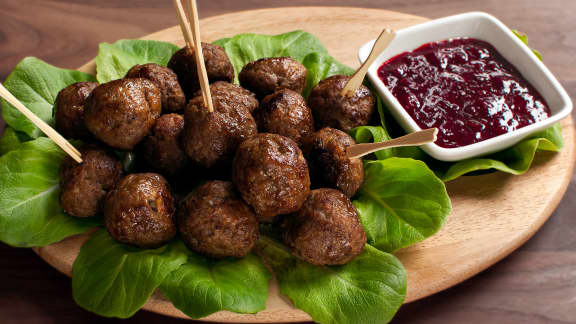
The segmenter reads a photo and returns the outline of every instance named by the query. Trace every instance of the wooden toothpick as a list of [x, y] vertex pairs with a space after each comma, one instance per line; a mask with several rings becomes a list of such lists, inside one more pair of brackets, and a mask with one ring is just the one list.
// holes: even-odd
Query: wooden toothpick
[[37, 116], [31, 111], [27, 108], [15, 97], [0, 83], [0, 96], [8, 102], [18, 110], [35, 125], [46, 135], [51, 139], [77, 162], [82, 163], [81, 153], [73, 146], [62, 136], [56, 131]]
[[197, 50], [195, 52], [195, 56], [197, 64], [197, 70], [204, 102], [205, 106], [208, 107], [209, 112], [213, 112], [213, 107], [212, 100], [206, 68], [201, 44], [201, 40], [199, 22], [196, 0], [187, 0], [188, 7], [189, 21], [192, 28], [193, 41]]
[[437, 127], [419, 131], [404, 136], [383, 142], [357, 144], [346, 147], [347, 158], [359, 158], [366, 155], [383, 149], [406, 146], [417, 146], [434, 142], [437, 136], [438, 131]]
[[395, 32], [389, 29], [384, 29], [376, 41], [367, 59], [361, 66], [354, 74], [346, 84], [340, 93], [342, 96], [346, 96], [350, 97], [354, 95], [355, 91], [359, 88], [363, 81], [368, 69], [373, 62], [378, 56], [381, 53], [385, 50], [396, 36]]
[[177, 10], [179, 22], [186, 44], [189, 49], [195, 49], [194, 52], [197, 69], [198, 77], [201, 89], [204, 104], [210, 112], [213, 112], [213, 104], [205, 64], [201, 43], [199, 23], [196, 1], [194, 0], [187, 0], [185, 8], [184, 8], [179, 0], [174, 0], [174, 3]]
[[174, 4], [176, 8], [180, 28], [185, 41], [186, 46], [189, 50], [193, 50], [194, 48], [194, 44], [192, 35], [191, 28], [188, 22], [181, 3], [180, 0], [174, 0]]

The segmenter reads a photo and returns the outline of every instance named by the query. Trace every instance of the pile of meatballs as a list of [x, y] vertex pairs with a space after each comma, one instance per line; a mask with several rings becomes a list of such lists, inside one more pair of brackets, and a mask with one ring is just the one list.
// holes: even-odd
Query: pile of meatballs
[[[338, 75], [327, 78], [314, 87], [307, 100], [302, 97], [307, 71], [301, 63], [289, 57], [265, 58], [247, 64], [239, 74], [240, 85], [233, 84], [234, 68], [224, 50], [219, 46], [203, 43], [202, 47], [215, 111], [210, 112], [203, 104], [193, 50], [185, 47], [174, 53], [166, 67], [151, 63], [132, 67], [124, 78], [101, 84], [90, 82], [75, 83], [60, 91], [55, 102], [55, 121], [57, 130], [66, 137], [82, 140], [85, 144], [80, 150], [84, 160], [80, 164], [68, 157], [61, 164], [61, 205], [67, 214], [77, 217], [103, 217], [106, 229], [116, 241], [142, 248], [159, 248], [178, 235], [192, 251], [212, 258], [243, 257], [253, 249], [259, 237], [259, 223], [268, 223], [280, 230], [286, 244], [295, 256], [314, 265], [338, 265], [347, 263], [362, 252], [366, 238], [358, 213], [350, 199], [362, 185], [364, 178], [362, 160], [346, 158], [346, 147], [356, 143], [346, 132], [355, 127], [368, 124], [375, 113], [375, 97], [365, 85], [348, 98], [339, 94], [350, 77]], [[122, 151], [134, 151], [140, 166], [137, 173], [126, 174], [118, 157]], [[174, 193], [169, 182], [188, 179], [191, 174], [202, 179], [201, 184]]]

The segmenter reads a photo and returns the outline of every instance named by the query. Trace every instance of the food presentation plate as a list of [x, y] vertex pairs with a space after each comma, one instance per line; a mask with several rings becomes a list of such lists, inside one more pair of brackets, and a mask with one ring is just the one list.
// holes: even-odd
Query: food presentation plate
[[[406, 303], [434, 294], [455, 285], [477, 274], [508, 255], [529, 239], [551, 215], [565, 192], [573, 172], [575, 157], [575, 134], [572, 117], [562, 121], [565, 148], [559, 153], [538, 153], [533, 166], [526, 174], [519, 176], [497, 173], [472, 177], [462, 177], [446, 184], [453, 204], [453, 210], [442, 230], [434, 236], [420, 243], [395, 253], [407, 269], [408, 285]], [[267, 34], [277, 34], [299, 29], [312, 33], [320, 39], [331, 55], [341, 62], [352, 67], [358, 67], [357, 50], [361, 45], [377, 36], [384, 27], [397, 29], [426, 21], [425, 18], [384, 10], [334, 7], [300, 7], [247, 11], [212, 17], [201, 20], [202, 41], [212, 41], [240, 33], [251, 32]], [[202, 320], [222, 322], [298, 322], [312, 320], [307, 314], [293, 307], [287, 298], [280, 296], [277, 284], [272, 281], [266, 310], [254, 315], [245, 315], [224, 311], [213, 314]], [[71, 276], [73, 262], [79, 251], [81, 244], [88, 238], [87, 234], [69, 238], [55, 244], [35, 249], [36, 253], [59, 271]], [[188, 318], [159, 294], [155, 293], [143, 308], [163, 315]], [[143, 37], [149, 39], [174, 42], [183, 46], [182, 36], [177, 26]], [[82, 67], [81, 71], [95, 73], [95, 63], [91, 62]]]

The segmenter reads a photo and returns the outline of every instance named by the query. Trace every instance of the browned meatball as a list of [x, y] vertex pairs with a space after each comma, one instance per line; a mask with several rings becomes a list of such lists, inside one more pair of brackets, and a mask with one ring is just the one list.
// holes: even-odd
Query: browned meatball
[[362, 160], [358, 158], [351, 159], [346, 156], [346, 147], [356, 144], [355, 140], [347, 134], [339, 130], [327, 127], [322, 129], [306, 140], [304, 147], [312, 173], [321, 178], [323, 184], [340, 190], [349, 197], [353, 196], [361, 186], [364, 180], [364, 172]]
[[[251, 112], [252, 112], [258, 107], [259, 103], [254, 94], [248, 90], [245, 89], [240, 86], [228, 82], [222, 81], [218, 81], [211, 84], [210, 87], [211, 95], [216, 96], [223, 97], [229, 99], [229, 104], [236, 104], [244, 106]], [[197, 91], [194, 97], [197, 97], [202, 95], [201, 91]]]
[[338, 190], [324, 188], [312, 190], [306, 201], [298, 212], [286, 218], [285, 223], [284, 241], [291, 248], [294, 255], [314, 265], [341, 265], [348, 262], [361, 253], [366, 242], [366, 236], [356, 209], [350, 200]]
[[[176, 74], [184, 92], [189, 99], [193, 97], [196, 91], [200, 89], [200, 85], [197, 73], [197, 68], [193, 50], [185, 47], [175, 53], [171, 58], [168, 65]], [[206, 43], [202, 43], [202, 51], [206, 68], [208, 79], [210, 83], [221, 81], [232, 82], [234, 79], [234, 68], [223, 48], [217, 45]]]
[[141, 173], [139, 174], [131, 174], [123, 178], [107, 196], [104, 209], [104, 218], [107, 231], [116, 241], [137, 246], [143, 248], [154, 248], [159, 247], [171, 240], [176, 235], [176, 228], [173, 219], [175, 209], [173, 199], [168, 182], [161, 175], [153, 173]]
[[281, 89], [265, 97], [259, 107], [254, 113], [254, 117], [257, 123], [260, 132], [274, 133], [288, 137], [295, 141], [298, 145], [302, 145], [302, 139], [311, 135], [314, 131], [314, 123], [312, 114], [303, 97], [298, 93], [289, 89]]
[[242, 70], [239, 75], [240, 84], [245, 88], [255, 93], [258, 98], [262, 98], [267, 95], [272, 93], [279, 89], [284, 88], [291, 89], [301, 94], [305, 86], [307, 70], [301, 63], [289, 57], [279, 57], [277, 58], [264, 58], [248, 63]]
[[237, 104], [231, 94], [224, 93], [212, 95], [214, 111], [210, 113], [203, 103], [203, 98], [199, 96], [191, 100], [185, 110], [184, 116], [185, 122], [183, 137], [183, 147], [190, 159], [199, 165], [208, 168], [214, 166], [224, 167], [230, 163], [237, 147], [241, 142], [257, 133], [257, 126], [251, 114], [245, 106]]
[[209, 181], [195, 190], [183, 200], [178, 213], [178, 228], [185, 243], [194, 251], [207, 256], [216, 258], [231, 257], [239, 258], [249, 254], [258, 239], [258, 221], [255, 215], [237, 194], [232, 183], [223, 181]]
[[145, 162], [151, 167], [159, 172], [168, 176], [173, 176], [181, 172], [186, 168], [188, 159], [180, 144], [181, 139], [181, 135], [184, 129], [184, 119], [181, 115], [175, 114], [166, 114], [158, 118], [152, 130], [152, 134], [147, 137], [142, 143], [142, 152]]
[[85, 123], [88, 128], [98, 139], [112, 147], [119, 149], [130, 150], [146, 136], [161, 113], [161, 94], [157, 87], [148, 79], [140, 78], [131, 78], [115, 80], [99, 85], [88, 98], [85, 105]]
[[54, 114], [56, 130], [62, 135], [67, 138], [83, 139], [90, 138], [91, 134], [86, 127], [84, 123], [84, 106], [87, 98], [90, 94], [99, 84], [95, 82], [79, 82], [70, 85], [61, 90], [58, 94], [54, 106]]
[[179, 83], [176, 75], [170, 68], [164, 67], [154, 63], [150, 63], [142, 65], [135, 65], [126, 73], [126, 78], [144, 78], [152, 81], [161, 92], [161, 98], [162, 108], [164, 112], [172, 112], [181, 111], [186, 106], [186, 99], [183, 91]]
[[310, 191], [310, 181], [308, 167], [301, 151], [295, 142], [286, 137], [275, 134], [261, 133], [243, 142], [238, 148], [233, 163], [233, 180], [243, 198], [255, 211], [260, 221], [265, 222], [272, 222], [275, 215], [292, 213], [300, 208]]
[[336, 75], [321, 81], [317, 86], [313, 88], [308, 98], [308, 104], [313, 113], [317, 128], [330, 127], [339, 129], [347, 132], [356, 127], [368, 124], [375, 110], [375, 105], [376, 101], [374, 96], [366, 86], [362, 85], [351, 97], [341, 96], [340, 93], [350, 77], [341, 75]]
[[80, 149], [83, 161], [82, 163], [78, 163], [68, 156], [62, 162], [60, 170], [60, 182], [61, 190], [60, 199], [61, 205], [65, 212], [73, 216], [80, 217], [91, 217], [101, 213], [105, 196], [114, 186], [120, 180], [122, 173], [122, 166], [119, 160], [113, 153], [109, 151], [94, 145], [88, 145]]

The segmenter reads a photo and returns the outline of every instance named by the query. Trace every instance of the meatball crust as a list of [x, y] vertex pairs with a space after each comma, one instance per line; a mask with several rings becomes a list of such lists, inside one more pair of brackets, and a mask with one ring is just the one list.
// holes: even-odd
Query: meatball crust
[[324, 188], [313, 190], [300, 210], [286, 219], [284, 225], [284, 241], [291, 249], [294, 255], [314, 265], [341, 265], [347, 263], [362, 252], [366, 241], [366, 236], [356, 209], [350, 200], [338, 190]]
[[181, 172], [186, 168], [188, 160], [186, 154], [182, 148], [180, 143], [182, 133], [184, 129], [184, 119], [181, 115], [175, 114], [166, 114], [158, 118], [152, 130], [152, 134], [146, 137], [142, 144], [142, 154], [147, 164], [154, 169], [168, 176], [173, 176]]
[[264, 132], [277, 134], [288, 137], [300, 145], [302, 144], [302, 139], [314, 134], [314, 123], [312, 114], [303, 97], [298, 93], [289, 89], [281, 89], [265, 97], [257, 110], [253, 114], [258, 126], [259, 132]]
[[105, 201], [104, 214], [105, 226], [108, 232], [116, 241], [144, 248], [157, 248], [170, 241], [176, 235], [176, 227], [173, 220], [174, 209], [174, 201], [167, 181], [161, 175], [153, 173], [142, 173], [138, 174], [131, 174], [123, 178], [107, 196]]
[[258, 98], [262, 98], [282, 88], [288, 88], [301, 94], [305, 86], [307, 70], [301, 63], [289, 57], [278, 57], [276, 58], [264, 58], [248, 63], [242, 70], [239, 75], [240, 84], [245, 88], [255, 93]]
[[111, 81], [97, 86], [86, 101], [84, 118], [87, 127], [95, 137], [114, 148], [126, 150], [130, 150], [146, 136], [161, 113], [161, 94], [157, 87], [148, 79], [140, 78], [130, 78]]
[[186, 99], [183, 91], [179, 83], [176, 75], [170, 68], [164, 67], [154, 63], [149, 63], [142, 65], [135, 65], [126, 73], [126, 78], [144, 78], [152, 81], [161, 92], [161, 103], [163, 112], [174, 112], [181, 111], [186, 106]]
[[[187, 98], [190, 99], [194, 96], [195, 92], [200, 89], [200, 85], [197, 73], [197, 68], [194, 53], [194, 49], [189, 49], [185, 47], [173, 54], [167, 66], [174, 71], [178, 77], [178, 80]], [[217, 45], [206, 43], [202, 43], [202, 51], [206, 68], [209, 83], [220, 81], [232, 82], [234, 79], [234, 68], [223, 48]]]
[[[235, 84], [223, 81], [216, 81], [210, 85], [211, 96], [217, 96], [221, 97], [228, 98], [230, 104], [235, 104], [244, 106], [252, 113], [260, 105], [254, 94], [248, 90], [241, 87]], [[203, 96], [200, 90], [196, 92], [195, 97]]]
[[376, 99], [369, 89], [362, 84], [351, 97], [341, 96], [340, 93], [350, 77], [342, 75], [336, 75], [321, 81], [317, 86], [313, 88], [308, 98], [308, 104], [312, 111], [318, 129], [325, 127], [330, 127], [342, 130], [346, 132], [356, 127], [368, 124], [375, 110]]
[[243, 198], [253, 209], [261, 222], [272, 222], [275, 215], [292, 213], [300, 209], [310, 191], [310, 180], [308, 168], [302, 152], [294, 141], [286, 137], [275, 134], [261, 133], [241, 143], [237, 150], [233, 163], [233, 180]]
[[224, 181], [209, 181], [195, 190], [183, 200], [178, 213], [178, 229], [185, 243], [194, 251], [207, 256], [216, 258], [231, 257], [241, 258], [251, 251], [259, 237], [257, 218], [248, 206], [241, 199], [237, 194], [232, 183]]
[[185, 151], [190, 159], [200, 166], [208, 168], [215, 166], [225, 167], [230, 163], [237, 147], [241, 142], [257, 133], [257, 127], [253, 117], [245, 106], [237, 104], [232, 94], [223, 93], [212, 95], [214, 111], [210, 113], [204, 105], [202, 96], [196, 97], [189, 102], [184, 114], [185, 124], [182, 143]]
[[337, 129], [326, 127], [317, 132], [307, 140], [304, 146], [304, 150], [308, 159], [312, 173], [320, 177], [323, 184], [341, 190], [347, 197], [352, 197], [362, 185], [364, 180], [364, 172], [362, 160], [358, 158], [351, 159], [347, 157], [346, 150], [348, 146], [356, 144], [355, 140], [347, 134]]
[[84, 218], [87, 217], [92, 217], [98, 214], [102, 211], [104, 199], [108, 191], [111, 190], [120, 179], [123, 171], [121, 162], [113, 153], [103, 148], [93, 145], [87, 145], [80, 149], [83, 159], [83, 163], [78, 163], [68, 156], [62, 162], [60, 170], [60, 184], [61, 188], [60, 199], [61, 205], [65, 212], [73, 216]]
[[55, 127], [60, 134], [66, 138], [85, 139], [90, 138], [91, 134], [86, 127], [84, 123], [84, 107], [86, 100], [91, 93], [99, 84], [95, 82], [77, 82], [66, 87], [59, 92], [55, 101], [54, 108]]

